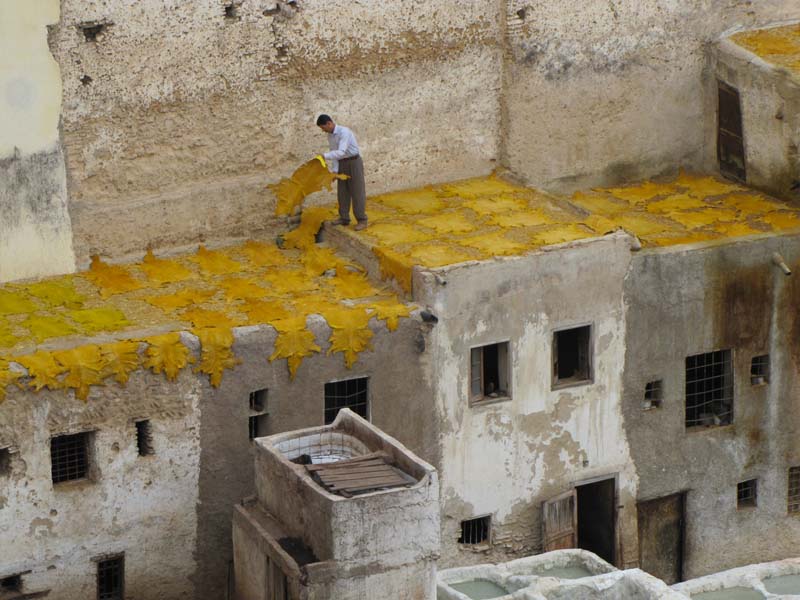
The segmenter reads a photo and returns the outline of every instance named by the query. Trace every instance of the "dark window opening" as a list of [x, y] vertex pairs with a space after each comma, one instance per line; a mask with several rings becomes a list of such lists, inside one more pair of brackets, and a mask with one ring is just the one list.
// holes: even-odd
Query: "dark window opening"
[[262, 389], [260, 390], [254, 391], [249, 394], [249, 407], [251, 411], [259, 412], [263, 412], [267, 410], [268, 389]]
[[97, 593], [98, 600], [123, 600], [124, 596], [124, 556], [119, 556], [98, 562], [97, 571]]
[[723, 350], [686, 357], [686, 406], [685, 421], [686, 427], [726, 425], [733, 422], [733, 370], [730, 350]]
[[770, 375], [770, 368], [769, 355], [762, 355], [760, 356], [753, 357], [751, 364], [751, 384], [754, 385], [768, 384]]
[[742, 182], [746, 181], [746, 171], [743, 136], [741, 105], [739, 93], [736, 89], [722, 82], [718, 82], [718, 129], [717, 152], [720, 172], [726, 176]]
[[64, 435], [51, 438], [51, 464], [52, 480], [54, 484], [86, 478], [88, 474], [89, 462], [89, 432], [69, 435]]
[[788, 504], [788, 513], [793, 514], [800, 514], [800, 466], [790, 467], [788, 473], [788, 492], [787, 496]]
[[591, 326], [584, 326], [555, 332], [553, 340], [553, 363], [554, 385], [567, 385], [591, 380]]
[[327, 383], [324, 389], [324, 424], [331, 424], [341, 408], [348, 408], [365, 419], [369, 419], [368, 386], [368, 379], [367, 377]]
[[22, 587], [22, 578], [21, 574], [17, 574], [9, 576], [0, 579], [0, 590], [12, 592], [11, 591], [17, 592], [21, 591]]
[[645, 389], [643, 409], [648, 410], [654, 408], [660, 408], [662, 402], [663, 384], [662, 380], [647, 382]]
[[264, 414], [265, 415], [256, 415], [248, 417], [249, 439], [253, 440], [253, 439], [267, 435], [267, 420], [268, 416]]
[[81, 23], [78, 27], [83, 34], [86, 42], [98, 42], [102, 41], [107, 27], [107, 23], [88, 22], [86, 23]]
[[754, 479], [741, 482], [737, 484], [737, 508], [750, 507], [755, 507], [757, 503], [757, 480]]
[[154, 449], [153, 445], [151, 424], [149, 420], [144, 420], [135, 422], [136, 430], [137, 448], [140, 456], [146, 456], [154, 454]]
[[509, 397], [509, 375], [508, 342], [503, 342], [470, 349], [470, 397], [473, 402], [496, 398]]
[[463, 521], [460, 523], [461, 533], [457, 543], [464, 544], [478, 544], [489, 541], [491, 521], [491, 516], [485, 516]]
[[2, 448], [0, 451], [0, 476], [4, 476], [9, 474], [11, 470], [11, 457], [9, 448]]

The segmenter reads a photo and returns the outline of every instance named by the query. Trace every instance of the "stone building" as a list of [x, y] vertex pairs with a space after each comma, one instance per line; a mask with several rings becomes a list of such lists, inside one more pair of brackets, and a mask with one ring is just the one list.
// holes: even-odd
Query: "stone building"
[[[341, 406], [353, 410], [437, 469], [440, 491], [439, 568], [508, 560], [554, 548], [580, 546], [621, 568], [640, 567], [670, 583], [725, 568], [796, 555], [800, 501], [800, 456], [792, 437], [798, 420], [795, 318], [800, 219], [797, 201], [798, 59], [797, 3], [786, 0], [751, 3], [584, 2], [578, 5], [515, 0], [357, 3], [278, 0], [97, 2], [44, 0], [0, 6], [0, 43], [15, 49], [0, 71], [0, 282], [0, 406], [0, 589], [11, 598], [48, 592], [60, 598], [225, 598], [235, 587], [230, 518], [258, 488], [252, 459], [267, 450], [257, 437], [330, 424]], [[323, 109], [356, 129], [368, 167], [370, 228], [360, 233], [325, 226], [331, 195], [311, 196], [300, 221], [272, 216], [276, 197], [266, 189], [325, 144], [312, 120]]]

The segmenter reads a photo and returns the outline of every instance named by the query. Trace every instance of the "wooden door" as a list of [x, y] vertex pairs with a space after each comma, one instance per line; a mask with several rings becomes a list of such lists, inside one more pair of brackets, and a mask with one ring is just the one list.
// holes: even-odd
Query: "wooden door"
[[572, 489], [543, 503], [542, 521], [543, 525], [543, 551], [547, 551], [577, 547], [577, 506], [576, 491]]
[[668, 496], [637, 503], [639, 542], [639, 554], [640, 568], [670, 584], [682, 581], [684, 534], [685, 519], [684, 514], [685, 496], [682, 492]]

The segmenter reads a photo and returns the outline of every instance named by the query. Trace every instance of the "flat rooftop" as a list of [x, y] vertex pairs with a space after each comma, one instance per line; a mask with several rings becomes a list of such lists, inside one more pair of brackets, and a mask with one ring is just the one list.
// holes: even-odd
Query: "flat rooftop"
[[649, 181], [618, 187], [577, 192], [570, 197], [560, 197], [511, 183], [496, 175], [386, 194], [370, 198], [368, 204], [369, 228], [359, 233], [349, 232], [368, 245], [379, 261], [384, 275], [395, 279], [409, 292], [413, 265], [433, 268], [501, 256], [520, 255], [546, 246], [598, 237], [621, 228], [638, 237], [644, 247], [662, 247], [735, 238], [758, 234], [786, 232], [800, 227], [800, 209], [744, 186], [711, 176], [682, 173], [673, 179], [657, 182]]
[[787, 70], [796, 78], [800, 77], [800, 23], [789, 25], [779, 26], [762, 29], [739, 32], [731, 35], [729, 39], [739, 46], [756, 55], [773, 66]]

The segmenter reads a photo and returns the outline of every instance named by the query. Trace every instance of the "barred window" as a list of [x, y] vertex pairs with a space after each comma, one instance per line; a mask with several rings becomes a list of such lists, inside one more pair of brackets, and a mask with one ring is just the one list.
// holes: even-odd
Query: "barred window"
[[367, 377], [327, 383], [324, 389], [324, 424], [331, 424], [341, 408], [349, 408], [365, 419], [369, 419], [368, 386], [368, 379]]
[[89, 470], [89, 447], [90, 433], [75, 434], [58, 436], [51, 438], [51, 464], [52, 480], [54, 484], [86, 478]]
[[788, 474], [788, 512], [791, 514], [800, 514], [800, 466], [790, 467]]
[[721, 350], [686, 357], [686, 404], [685, 421], [686, 427], [726, 425], [733, 421], [733, 369], [730, 350]]
[[124, 600], [124, 556], [122, 555], [98, 562], [97, 569], [97, 596], [98, 600]]
[[478, 544], [489, 541], [490, 536], [491, 516], [485, 516], [463, 521], [461, 523], [461, 534], [457, 543], [471, 545]]
[[737, 508], [754, 507], [757, 505], [757, 479], [753, 479], [737, 483]]

